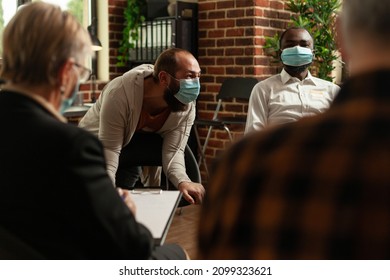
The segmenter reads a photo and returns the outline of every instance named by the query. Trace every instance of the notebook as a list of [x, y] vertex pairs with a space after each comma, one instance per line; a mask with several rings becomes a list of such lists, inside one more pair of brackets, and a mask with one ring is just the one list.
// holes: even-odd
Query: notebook
[[153, 188], [141, 188], [132, 190], [131, 193], [133, 199], [136, 206], [136, 220], [149, 229], [154, 239], [156, 245], [162, 245], [164, 242], [174, 215], [176, 209], [181, 197], [180, 191], [174, 190], [164, 190]]

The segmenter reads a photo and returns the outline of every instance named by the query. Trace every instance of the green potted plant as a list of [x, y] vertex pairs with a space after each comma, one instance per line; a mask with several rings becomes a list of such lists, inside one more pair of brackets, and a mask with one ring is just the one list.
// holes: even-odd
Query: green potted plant
[[[291, 19], [292, 21], [291, 26], [299, 26], [308, 30], [312, 35], [314, 39], [314, 50], [315, 60], [313, 64], [318, 77], [328, 80], [332, 80], [331, 73], [334, 70], [333, 61], [338, 58], [335, 52], [336, 51], [335, 32], [335, 21], [336, 13], [341, 5], [340, 0], [289, 0], [287, 3], [287, 10], [293, 12]], [[279, 35], [277, 34], [273, 37], [266, 37], [265, 52], [274, 58], [273, 62], [280, 60], [279, 56], [280, 52], [279, 39]]]
[[122, 35], [122, 39], [120, 43], [120, 46], [118, 50], [119, 54], [117, 57], [119, 66], [124, 66], [127, 64], [129, 57], [129, 50], [135, 47], [135, 43], [139, 37], [139, 27], [145, 20], [144, 12], [146, 7], [146, 0], [127, 0], [127, 6], [124, 11], [125, 24], [125, 28], [123, 30]]

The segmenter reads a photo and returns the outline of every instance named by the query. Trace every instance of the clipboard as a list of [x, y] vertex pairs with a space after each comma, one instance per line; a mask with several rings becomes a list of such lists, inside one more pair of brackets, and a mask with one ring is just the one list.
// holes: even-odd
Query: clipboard
[[162, 245], [165, 241], [169, 228], [182, 195], [180, 191], [176, 190], [164, 190], [153, 188], [139, 188], [131, 191], [132, 198], [136, 206], [136, 220], [147, 228], [148, 228], [152, 235], [155, 243], [155, 245]]

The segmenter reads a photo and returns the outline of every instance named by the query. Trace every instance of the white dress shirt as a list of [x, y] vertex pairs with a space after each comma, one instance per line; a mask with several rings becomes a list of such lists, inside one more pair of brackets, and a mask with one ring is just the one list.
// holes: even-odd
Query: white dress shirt
[[302, 81], [297, 78], [290, 76], [283, 68], [282, 72], [256, 84], [252, 91], [250, 98], [249, 103], [245, 134], [254, 131], [259, 131], [270, 125], [278, 125], [295, 121], [303, 117], [309, 116], [322, 113], [329, 107], [339, 90], [338, 86], [328, 81], [314, 77], [309, 72], [307, 77]]

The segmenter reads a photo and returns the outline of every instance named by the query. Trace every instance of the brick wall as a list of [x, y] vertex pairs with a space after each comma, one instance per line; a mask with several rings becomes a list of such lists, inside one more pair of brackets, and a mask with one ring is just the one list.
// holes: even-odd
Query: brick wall
[[[264, 54], [262, 47], [265, 42], [264, 36], [271, 36], [286, 28], [291, 14], [285, 10], [285, 0], [199, 0], [199, 52], [198, 58], [203, 73], [201, 79], [202, 88], [198, 103], [198, 115], [202, 118], [211, 118], [216, 106], [216, 96], [223, 80], [228, 77], [241, 76], [254, 77], [261, 80], [278, 72], [277, 68], [270, 65], [270, 58]], [[119, 44], [121, 39], [124, 19], [123, 12], [127, 4], [127, 0], [109, 0], [109, 11], [110, 80], [124, 73], [128, 69], [116, 66]], [[212, 134], [206, 153], [209, 165], [219, 153], [231, 145], [227, 135], [223, 130], [215, 129]], [[222, 115], [245, 115], [247, 111], [247, 103], [240, 100], [233, 100], [230, 104], [223, 107]], [[236, 142], [243, 136], [243, 126], [231, 127]], [[85, 92], [85, 99], [90, 101], [90, 83], [82, 86], [81, 90]], [[207, 132], [207, 128], [200, 128], [199, 132], [203, 143]], [[98, 93], [103, 88], [104, 84], [101, 82], [97, 84]], [[206, 180], [205, 174], [201, 175]]]
[[124, 10], [127, 5], [127, 0], [109, 0], [109, 45], [110, 49], [109, 54], [109, 72], [110, 80], [120, 75], [128, 70], [126, 67], [121, 67], [117, 66], [117, 59], [120, 42], [122, 38], [122, 31], [124, 27]]

